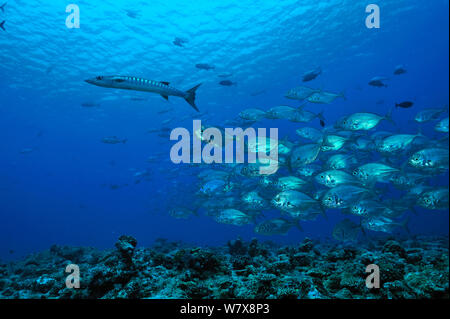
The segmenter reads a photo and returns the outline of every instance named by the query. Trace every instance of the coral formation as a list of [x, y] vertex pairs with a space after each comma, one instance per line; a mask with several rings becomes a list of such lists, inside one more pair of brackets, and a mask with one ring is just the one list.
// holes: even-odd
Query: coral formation
[[[121, 236], [115, 245], [116, 249], [103, 251], [92, 248], [52, 246], [49, 250], [30, 255], [22, 260], [0, 264], [0, 298], [227, 298], [303, 299], [318, 298], [335, 298], [344, 299], [353, 298], [388, 299], [407, 298], [449, 298], [449, 277], [448, 238], [433, 238], [419, 237], [404, 240], [376, 239], [358, 245], [346, 246], [329, 241], [320, 242], [306, 238], [298, 245], [280, 246], [270, 243], [260, 243], [255, 239], [247, 243], [239, 238], [229, 242], [223, 247], [202, 248], [160, 239], [150, 248], [137, 247], [137, 240], [130, 236]], [[381, 288], [366, 288], [366, 267], [370, 264], [377, 264], [380, 270]], [[69, 264], [78, 265], [80, 270], [80, 288], [66, 288], [66, 268]]]

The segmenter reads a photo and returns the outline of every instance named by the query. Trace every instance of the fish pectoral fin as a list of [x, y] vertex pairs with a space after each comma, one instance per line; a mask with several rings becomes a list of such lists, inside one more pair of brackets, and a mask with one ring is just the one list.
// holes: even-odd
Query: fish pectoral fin
[[164, 99], [168, 100], [169, 97], [166, 95], [161, 95]]
[[168, 86], [170, 85], [170, 82], [161, 81], [160, 83], [161, 83]]

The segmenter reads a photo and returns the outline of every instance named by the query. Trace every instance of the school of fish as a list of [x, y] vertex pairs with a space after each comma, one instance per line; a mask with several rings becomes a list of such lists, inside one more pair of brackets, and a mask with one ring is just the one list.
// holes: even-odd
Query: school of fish
[[[195, 201], [178, 205], [170, 214], [177, 218], [185, 218], [203, 211], [217, 222], [238, 226], [253, 224], [255, 233], [263, 235], [285, 235], [293, 228], [302, 229], [302, 222], [325, 218], [336, 209], [342, 213], [359, 217], [359, 224], [346, 218], [335, 226], [332, 234], [335, 239], [345, 241], [354, 241], [361, 232], [370, 231], [390, 233], [402, 228], [408, 231], [408, 222], [416, 207], [421, 207], [430, 211], [449, 209], [449, 186], [436, 186], [435, 179], [448, 172], [449, 161], [448, 126], [448, 107], [428, 109], [419, 112], [415, 117], [418, 127], [432, 121], [435, 132], [442, 135], [437, 139], [423, 135], [420, 128], [415, 132], [399, 132], [390, 112], [383, 114], [364, 112], [349, 114], [332, 125], [325, 126], [325, 120], [322, 113], [316, 114], [301, 108], [282, 105], [265, 110], [252, 108], [241, 111], [237, 118], [227, 123], [247, 127], [263, 119], [275, 120], [282, 119], [297, 123], [308, 123], [316, 119], [320, 119], [321, 129], [305, 126], [299, 127], [296, 131], [298, 138], [294, 140], [282, 139], [277, 144], [279, 156], [278, 161], [279, 169], [275, 174], [265, 175], [260, 173], [262, 162], [237, 164], [200, 164]], [[287, 93], [286, 97], [299, 100], [307, 100], [312, 103], [329, 103], [343, 95], [298, 86]], [[250, 140], [246, 144], [249, 152], [257, 152], [259, 147], [269, 151], [271, 141], [267, 138], [267, 144]], [[392, 126], [392, 131], [380, 131], [376, 128], [384, 120]], [[274, 210], [279, 213], [273, 218], [267, 218], [266, 213], [272, 215]], [[397, 199], [391, 199], [394, 192], [398, 193]]]

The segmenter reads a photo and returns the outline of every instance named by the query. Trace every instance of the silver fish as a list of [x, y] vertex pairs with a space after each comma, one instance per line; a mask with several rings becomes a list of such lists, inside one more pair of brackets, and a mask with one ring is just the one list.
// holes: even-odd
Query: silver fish
[[257, 234], [269, 236], [274, 235], [285, 235], [293, 227], [297, 227], [301, 231], [303, 230], [297, 221], [291, 221], [281, 218], [277, 218], [275, 219], [267, 220], [255, 226], [254, 230]]
[[350, 185], [342, 185], [332, 188], [324, 194], [322, 199], [322, 203], [325, 207], [332, 208], [347, 208], [357, 200], [363, 195], [369, 193], [369, 190], [361, 187]]
[[333, 238], [337, 240], [345, 242], [348, 241], [356, 241], [358, 236], [361, 231], [361, 226], [357, 224], [346, 218], [337, 224], [335, 226], [332, 233]]
[[432, 108], [421, 111], [417, 113], [414, 119], [415, 121], [419, 123], [423, 123], [438, 119], [443, 113], [448, 112], [448, 106], [446, 106], [442, 108]]
[[415, 168], [424, 169], [448, 170], [449, 162], [449, 150], [441, 148], [426, 148], [428, 149], [423, 149], [413, 154], [409, 159], [409, 164]]
[[299, 86], [288, 91], [285, 95], [286, 98], [290, 99], [299, 100], [301, 101], [306, 99], [315, 93], [318, 93], [322, 90], [314, 89], [303, 86]]
[[120, 89], [148, 92], [160, 94], [164, 98], [167, 100], [169, 96], [175, 96], [184, 98], [195, 110], [199, 112], [199, 110], [195, 104], [196, 91], [201, 84], [199, 84], [192, 88], [186, 91], [182, 91], [170, 86], [170, 82], [162, 82], [144, 79], [143, 78], [128, 76], [97, 76], [97, 77], [85, 80], [87, 83], [102, 87]]
[[419, 198], [417, 202], [418, 205], [428, 209], [447, 209], [448, 211], [449, 205], [449, 188], [439, 188], [422, 193]]

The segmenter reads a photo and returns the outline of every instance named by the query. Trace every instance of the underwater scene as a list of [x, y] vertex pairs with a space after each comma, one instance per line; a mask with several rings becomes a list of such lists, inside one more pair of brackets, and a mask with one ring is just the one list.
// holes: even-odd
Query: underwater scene
[[[0, 299], [267, 299], [449, 299], [449, 0], [291, 0], [277, 1], [223, 0], [217, 1], [69, 0], [0, 0], [0, 126], [3, 133], [0, 149]], [[250, 302], [242, 309], [199, 307], [187, 304], [178, 313], [214, 316], [213, 312], [267, 314], [271, 304]]]

